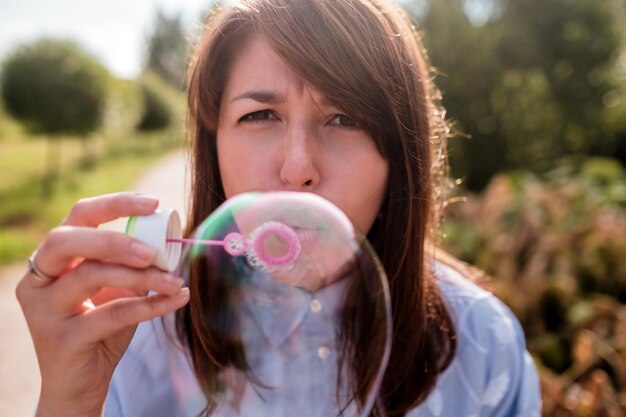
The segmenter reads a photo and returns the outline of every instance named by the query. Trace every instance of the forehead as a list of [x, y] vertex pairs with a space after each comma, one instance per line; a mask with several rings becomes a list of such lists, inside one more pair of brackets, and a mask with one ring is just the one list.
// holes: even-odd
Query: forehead
[[253, 91], [262, 91], [271, 92], [283, 98], [293, 95], [301, 95], [307, 92], [317, 99], [325, 101], [321, 94], [313, 88], [283, 60], [267, 42], [258, 36], [254, 36], [248, 40], [236, 54], [227, 79], [223, 99], [229, 101], [242, 94]]
[[235, 56], [227, 81], [227, 90], [239, 89], [243, 89], [262, 86], [266, 88], [273, 86], [278, 87], [282, 84], [295, 83], [302, 82], [299, 76], [283, 61], [269, 44], [258, 36], [254, 36], [246, 42]]

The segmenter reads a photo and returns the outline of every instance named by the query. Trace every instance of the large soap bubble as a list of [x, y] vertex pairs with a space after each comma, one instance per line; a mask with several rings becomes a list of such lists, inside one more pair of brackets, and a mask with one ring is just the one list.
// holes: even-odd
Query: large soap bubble
[[[215, 375], [199, 375], [197, 379], [215, 381], [213, 392], [205, 393], [213, 403], [212, 416], [271, 416], [275, 417], [342, 416], [354, 417], [367, 416], [380, 404], [377, 400], [382, 377], [389, 357], [391, 338], [391, 311], [386, 276], [370, 245], [355, 229], [344, 213], [325, 199], [310, 193], [275, 192], [242, 194], [227, 201], [201, 224], [191, 238], [185, 241], [178, 273], [185, 278], [193, 294], [188, 321], [212, 343], [209, 351]], [[175, 390], [183, 402], [187, 393], [182, 378], [174, 378]]]

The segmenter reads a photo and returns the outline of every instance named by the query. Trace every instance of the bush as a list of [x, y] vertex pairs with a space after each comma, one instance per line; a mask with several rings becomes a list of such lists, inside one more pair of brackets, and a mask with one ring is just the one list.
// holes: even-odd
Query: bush
[[2, 93], [7, 111], [32, 131], [47, 134], [48, 141], [55, 139], [56, 146], [48, 146], [47, 168], [42, 180], [42, 195], [50, 198], [60, 169], [60, 134], [78, 134], [85, 138], [87, 133], [95, 130], [102, 124], [108, 78], [108, 73], [96, 60], [82, 51], [80, 47], [71, 42], [51, 39], [42, 39], [31, 44], [20, 47], [10, 55], [5, 63], [1, 76]]
[[[619, 164], [609, 160], [594, 159], [580, 164], [580, 169], [565, 165], [550, 172], [543, 179], [527, 173], [499, 175], [490, 182], [481, 197], [470, 196], [464, 204], [451, 206], [444, 229], [449, 238], [446, 244], [454, 254], [475, 264], [505, 282], [525, 287], [525, 294], [543, 293], [553, 282], [569, 294], [600, 293], [618, 296], [621, 301], [626, 301], [626, 265], [622, 260], [622, 254], [626, 253], [626, 174]], [[510, 301], [515, 304], [527, 305], [527, 302]]]
[[626, 385], [626, 299], [626, 171], [616, 161], [601, 159], [592, 159], [576, 163], [565, 163], [542, 177], [524, 173], [503, 174], [494, 177], [480, 196], [468, 196], [465, 203], [450, 206], [444, 226], [446, 248], [455, 255], [480, 267], [492, 276], [494, 292], [513, 309], [525, 328], [529, 349], [540, 365], [544, 403], [544, 416], [626, 415], [626, 395], [619, 393]]
[[105, 100], [108, 75], [105, 69], [94, 59], [81, 50], [79, 46], [70, 42], [50, 39], [43, 39], [31, 44], [20, 47], [8, 57], [4, 65], [1, 78], [2, 93], [7, 111], [25, 124], [29, 128], [35, 131], [47, 133], [74, 133], [85, 134], [99, 127], [102, 121], [102, 116]]
[[136, 80], [120, 79], [114, 78], [109, 85], [109, 88], [103, 124], [103, 131], [112, 134], [126, 134], [135, 130], [143, 115], [143, 96], [140, 84]]
[[168, 86], [159, 76], [150, 72], [143, 74], [139, 81], [143, 98], [143, 113], [140, 121], [137, 127], [138, 130], [147, 131], [164, 129], [171, 125], [175, 117], [175, 112], [172, 101], [172, 92], [168, 91], [173, 87]]

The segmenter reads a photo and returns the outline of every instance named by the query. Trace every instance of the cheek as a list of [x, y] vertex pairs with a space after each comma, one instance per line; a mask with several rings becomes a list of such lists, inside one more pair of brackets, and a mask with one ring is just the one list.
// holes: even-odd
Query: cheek
[[361, 177], [363, 178], [360, 184], [364, 197], [362, 198], [363, 204], [360, 210], [360, 217], [358, 226], [366, 233], [368, 232], [375, 220], [379, 212], [387, 190], [388, 170], [388, 165], [386, 161], [375, 167], [369, 164], [371, 175]]
[[268, 176], [271, 171], [271, 157], [263, 153], [264, 149], [259, 149], [243, 140], [239, 140], [226, 134], [220, 135], [218, 131], [217, 148], [218, 162], [224, 190], [227, 198], [231, 197], [238, 194], [250, 191], [258, 191], [266, 188], [266, 183], [269, 181]]
[[384, 198], [386, 194], [389, 168], [387, 163], [377, 152], [374, 154], [366, 154], [352, 165], [351, 172], [344, 172], [344, 177], [347, 181], [342, 188], [346, 191], [341, 198], [344, 207], [339, 207], [344, 210], [355, 224], [356, 228], [363, 233], [367, 233], [373, 224], [382, 204]]
[[245, 165], [240, 162], [247, 159], [241, 155], [241, 151], [243, 151], [236, 141], [230, 140], [231, 139], [228, 135], [218, 131], [217, 148], [217, 156], [222, 183], [226, 197], [229, 198], [239, 193], [243, 192], [242, 185], [246, 183]]

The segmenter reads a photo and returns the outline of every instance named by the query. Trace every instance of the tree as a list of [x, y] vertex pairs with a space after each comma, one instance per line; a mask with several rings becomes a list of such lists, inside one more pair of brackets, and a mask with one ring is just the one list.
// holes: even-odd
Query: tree
[[178, 88], [183, 89], [184, 85], [188, 54], [188, 44], [180, 13], [169, 18], [162, 10], [158, 10], [154, 24], [154, 31], [150, 36], [148, 42], [148, 50], [146, 64], [147, 69], [151, 70]]
[[166, 89], [172, 87], [168, 84], [158, 75], [150, 72], [146, 72], [139, 78], [139, 83], [141, 88], [143, 101], [143, 110], [141, 118], [136, 128], [141, 131], [152, 131], [164, 129], [170, 126], [175, 118], [174, 111], [168, 100]]
[[436, 84], [442, 91], [444, 105], [452, 122], [455, 136], [449, 144], [450, 160], [453, 176], [462, 178], [468, 187], [477, 189], [483, 178], [488, 178], [505, 167], [505, 162], [502, 157], [506, 149], [506, 144], [498, 138], [496, 125], [489, 93], [494, 89], [501, 70], [496, 53], [496, 45], [497, 37], [492, 36], [489, 29], [472, 25], [464, 9], [465, 3], [461, 0], [431, 0], [421, 25], [425, 33], [424, 40], [432, 62], [437, 72]]
[[554, 138], [557, 151], [564, 154], [601, 152], [613, 133], [607, 130], [602, 120], [605, 107], [602, 97], [616, 86], [606, 77], [613, 63], [613, 55], [620, 48], [621, 37], [611, 1], [576, 0], [552, 0], [548, 2], [537, 0], [509, 0], [501, 22], [505, 28], [498, 47], [498, 53], [506, 67], [511, 70], [540, 73], [545, 80], [545, 90], [560, 110], [562, 116], [555, 122], [559, 132]]
[[84, 136], [99, 127], [102, 122], [103, 111], [106, 95], [106, 85], [108, 74], [102, 65], [95, 59], [87, 54], [77, 45], [71, 42], [51, 39], [43, 39], [30, 44], [19, 47], [6, 59], [1, 76], [2, 94], [7, 111], [32, 131], [46, 134], [49, 142], [46, 172], [43, 183], [43, 192], [45, 196], [50, 195], [53, 183], [58, 175], [59, 168], [60, 134], [76, 134]]
[[622, 0], [593, 1], [587, 0], [428, 0], [429, 9], [421, 20], [426, 33], [425, 40], [433, 63], [443, 75], [436, 80], [443, 93], [443, 103], [462, 136], [471, 136], [470, 140], [454, 139], [451, 148], [451, 162], [454, 175], [462, 177], [470, 189], [481, 189], [496, 172], [509, 169], [527, 169], [537, 172], [548, 170], [558, 158], [574, 155], [609, 155], [617, 153], [619, 136], [626, 128], [615, 116], [620, 96], [619, 75], [614, 75], [620, 50], [625, 46], [622, 26], [625, 21]]

